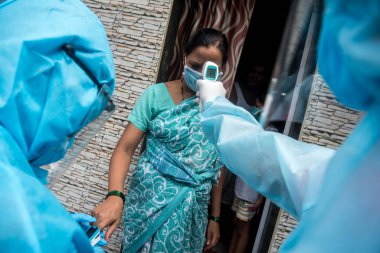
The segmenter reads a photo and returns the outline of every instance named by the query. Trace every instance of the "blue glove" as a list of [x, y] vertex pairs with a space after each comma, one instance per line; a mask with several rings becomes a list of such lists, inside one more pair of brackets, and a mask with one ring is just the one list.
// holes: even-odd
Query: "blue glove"
[[103, 232], [100, 232], [100, 238], [101, 238], [99, 242], [93, 247], [94, 252], [97, 253], [104, 253], [104, 251], [102, 247], [106, 246], [107, 244], [107, 242], [104, 238], [104, 236]]
[[81, 213], [71, 213], [71, 217], [81, 226], [84, 231], [86, 231], [92, 225], [89, 223], [92, 223], [96, 221], [96, 218], [91, 216], [87, 214]]
[[[81, 213], [71, 213], [71, 217], [79, 224], [84, 231], [86, 231], [92, 225], [89, 223], [92, 223], [96, 221], [96, 218], [87, 214]], [[102, 247], [107, 245], [107, 243], [105, 239], [104, 240], [104, 236], [103, 232], [100, 232], [100, 236], [101, 238], [99, 242], [93, 247], [94, 252], [97, 253], [103, 253], [104, 251], [102, 248]]]

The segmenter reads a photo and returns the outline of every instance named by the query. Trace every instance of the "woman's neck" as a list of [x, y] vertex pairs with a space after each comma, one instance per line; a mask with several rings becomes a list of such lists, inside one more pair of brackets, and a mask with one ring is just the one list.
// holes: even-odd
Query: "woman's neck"
[[181, 79], [180, 82], [181, 87], [182, 91], [183, 100], [184, 100], [191, 97], [195, 95], [195, 92], [188, 87], [184, 79]]

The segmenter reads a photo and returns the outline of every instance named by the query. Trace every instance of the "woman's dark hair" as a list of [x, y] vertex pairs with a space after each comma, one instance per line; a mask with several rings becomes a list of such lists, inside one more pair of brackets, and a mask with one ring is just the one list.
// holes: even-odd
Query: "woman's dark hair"
[[186, 55], [190, 54], [193, 50], [201, 46], [207, 47], [214, 46], [219, 49], [222, 54], [222, 62], [224, 66], [227, 61], [228, 55], [228, 42], [226, 36], [221, 32], [215, 29], [211, 28], [202, 28], [193, 34], [186, 45], [184, 50]]

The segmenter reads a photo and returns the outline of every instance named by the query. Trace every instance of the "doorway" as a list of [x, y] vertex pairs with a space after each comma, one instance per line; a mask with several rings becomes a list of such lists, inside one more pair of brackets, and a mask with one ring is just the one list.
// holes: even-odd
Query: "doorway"
[[[243, 98], [248, 107], [255, 105], [256, 98], [263, 104], [270, 84], [272, 74], [276, 61], [291, 4], [292, 0], [277, 1], [273, 0], [256, 0], [249, 26], [235, 76], [234, 84], [229, 94], [229, 98], [231, 102], [236, 103]], [[231, 173], [227, 171], [223, 193], [223, 197], [221, 211], [221, 234], [220, 243], [217, 248], [217, 252], [228, 252], [234, 226], [234, 221], [235, 213], [231, 210], [234, 194], [234, 180], [235, 176]], [[264, 204], [250, 222], [250, 230], [248, 243], [245, 252], [248, 253], [252, 252], [253, 246], [260, 222]], [[277, 217], [273, 217], [274, 223]], [[241, 93], [238, 91], [240, 86]]]

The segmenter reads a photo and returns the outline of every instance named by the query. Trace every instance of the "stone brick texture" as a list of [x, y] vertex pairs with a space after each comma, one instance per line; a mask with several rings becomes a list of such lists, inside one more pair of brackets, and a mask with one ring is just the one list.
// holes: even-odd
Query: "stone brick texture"
[[[113, 97], [116, 106], [116, 110], [106, 123], [84, 149], [70, 167], [64, 173], [53, 187], [53, 191], [69, 211], [88, 213], [99, 203], [104, 200], [107, 193], [108, 169], [111, 154], [127, 124], [127, 118], [135, 103], [147, 86], [155, 82], [165, 38], [166, 31], [172, 4], [172, 0], [85, 0], [84, 3], [97, 14], [105, 27], [113, 54], [116, 72], [116, 87]], [[119, 252], [122, 239], [122, 232], [119, 225], [105, 250], [109, 252]], [[138, 159], [139, 150], [136, 150], [126, 182], [126, 190], [128, 181]]]
[[[306, 111], [304, 120], [300, 135], [299, 140], [308, 143], [312, 143], [334, 149], [338, 148], [343, 142], [353, 129], [362, 116], [359, 112], [349, 109], [340, 104], [327, 86], [322, 77], [317, 73], [313, 82], [308, 104]], [[274, 231], [269, 252], [278, 252], [283, 242], [296, 227], [298, 223], [293, 217], [282, 209], [281, 208], [277, 221], [275, 231]]]

